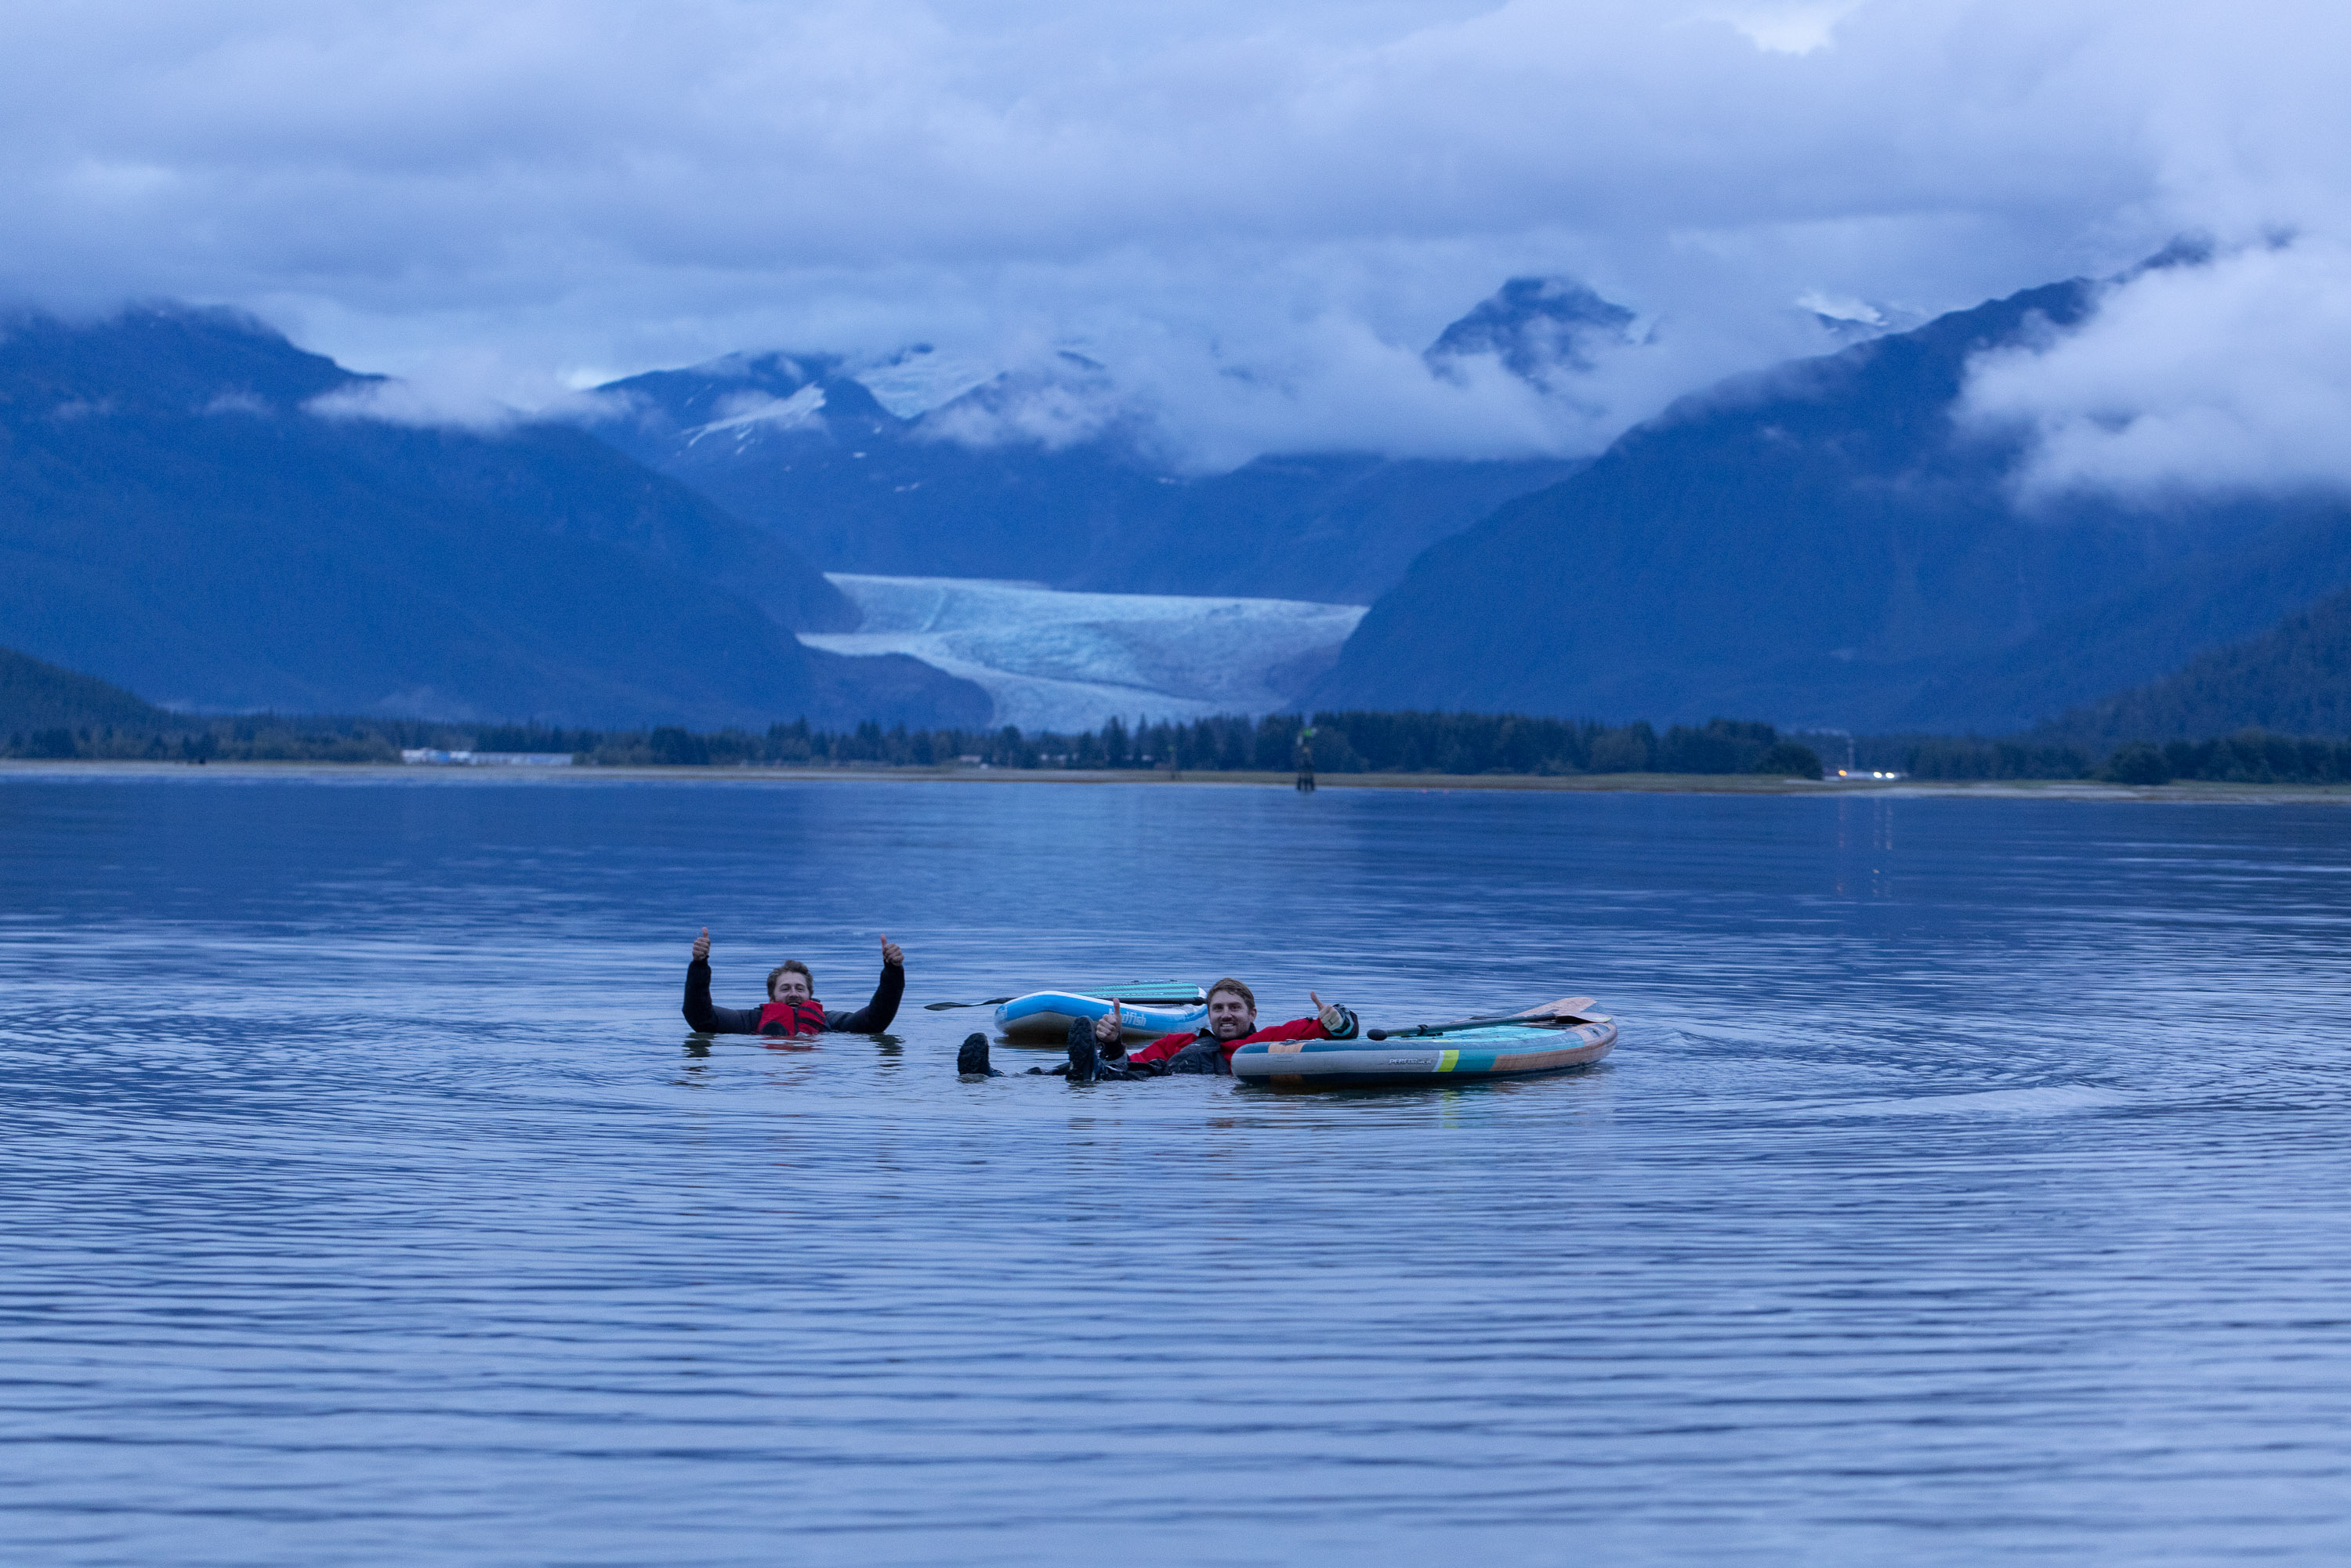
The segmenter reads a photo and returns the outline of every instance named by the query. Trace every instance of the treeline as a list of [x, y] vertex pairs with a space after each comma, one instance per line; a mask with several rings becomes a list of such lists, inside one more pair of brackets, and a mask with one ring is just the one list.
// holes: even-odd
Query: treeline
[[394, 762], [404, 748], [567, 754], [588, 766], [983, 766], [1018, 769], [1289, 771], [1309, 758], [1318, 771], [1547, 775], [1643, 772], [1821, 777], [1818, 754], [1767, 724], [1719, 719], [1698, 727], [1615, 726], [1514, 716], [1328, 711], [1312, 716], [1221, 716], [1182, 723], [1112, 720], [1092, 731], [912, 730], [867, 723], [843, 733], [814, 729], [804, 720], [750, 730], [693, 731], [680, 727], [608, 731], [523, 725], [473, 727], [412, 721], [264, 716], [175, 721], [175, 727], [89, 727], [19, 731], [5, 737], [6, 756], [96, 759]]
[[2027, 739], [1990, 739], [1915, 736], [1864, 737], [1855, 744], [1862, 766], [1898, 769], [1918, 779], [1937, 780], [2089, 779], [2136, 785], [2158, 785], [2177, 781], [2324, 785], [2351, 783], [2351, 739], [2306, 738], [2249, 728], [2231, 737], [2204, 740], [2127, 741], [2100, 755], [2080, 746]]
[[2250, 729], [2228, 737], [2199, 741], [2172, 740], [2159, 747], [2141, 740], [2118, 747], [2105, 760], [2099, 776], [2117, 782], [2151, 785], [2184, 780], [2248, 783], [2351, 784], [2351, 739], [2304, 738]]
[[2078, 779], [2095, 775], [2099, 759], [2077, 747], [2006, 739], [1909, 735], [1856, 738], [1855, 748], [1860, 767], [1905, 773], [1916, 779], [1937, 780], [2026, 780]]
[[1302, 716], [1220, 716], [1185, 722], [1110, 721], [1096, 730], [1080, 733], [889, 729], [870, 723], [844, 735], [812, 730], [804, 723], [771, 726], [764, 735], [731, 730], [702, 735], [675, 727], [611, 736], [582, 749], [581, 761], [607, 765], [980, 764], [1001, 768], [1228, 772], [1290, 770], [1309, 757], [1319, 773], [1405, 772], [1548, 775], [1640, 772], [1701, 774], [1770, 772], [1818, 779], [1823, 766], [1813, 749], [1782, 738], [1770, 724], [1716, 719], [1702, 727], [1672, 726], [1661, 735], [1646, 722], [1618, 727], [1517, 716], [1349, 711]]
[[[987, 767], [1010, 769], [1289, 772], [1309, 753], [1318, 772], [1550, 775], [1650, 773], [1820, 778], [1818, 751], [1763, 723], [1718, 719], [1695, 727], [1612, 726], [1515, 716], [1352, 711], [1128, 724], [1115, 719], [1088, 733], [885, 728], [871, 723], [836, 733], [797, 723], [704, 733], [669, 727], [633, 730], [264, 715], [214, 718], [173, 716], [165, 724], [22, 728], [0, 737], [0, 755], [15, 758], [105, 760], [398, 763], [402, 749], [564, 754], [584, 766]], [[2077, 746], [2027, 739], [1903, 736], [1809, 738], [1837, 748], [1837, 761], [1933, 780], [2099, 779], [2137, 785], [2193, 780], [2238, 783], [2351, 784], [2351, 739], [2312, 739], [2249, 729], [2221, 739], [2127, 742], [2101, 756]]]
[[158, 724], [62, 726], [17, 729], [1, 737], [0, 756], [21, 758], [166, 761], [170, 762], [258, 761], [352, 763], [398, 763], [402, 748], [470, 748], [475, 745], [473, 729], [432, 722], [266, 715], [215, 718], [178, 716]]

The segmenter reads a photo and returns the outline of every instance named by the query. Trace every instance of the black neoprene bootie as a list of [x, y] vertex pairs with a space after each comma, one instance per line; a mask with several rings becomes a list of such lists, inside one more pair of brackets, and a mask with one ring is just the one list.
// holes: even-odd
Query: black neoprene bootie
[[1091, 1019], [1081, 1019], [1073, 1021], [1068, 1038], [1068, 1080], [1073, 1083], [1092, 1082], [1097, 1076], [1100, 1058]]
[[962, 1043], [957, 1056], [957, 1072], [965, 1076], [1002, 1076], [1002, 1072], [992, 1068], [988, 1038], [983, 1033], [975, 1032], [967, 1036]]

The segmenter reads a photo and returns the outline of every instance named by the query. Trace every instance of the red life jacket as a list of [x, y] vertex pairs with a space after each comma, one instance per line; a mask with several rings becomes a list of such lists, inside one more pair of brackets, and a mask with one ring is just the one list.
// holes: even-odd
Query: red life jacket
[[827, 1027], [824, 1010], [816, 999], [809, 998], [768, 1002], [759, 1010], [758, 1032], [763, 1035], [801, 1036], [823, 1033]]
[[1129, 1064], [1146, 1064], [1169, 1059], [1198, 1040], [1215, 1043], [1228, 1064], [1241, 1045], [1251, 1043], [1332, 1039], [1317, 1014], [1269, 1027], [1229, 1041], [1218, 1040], [1209, 1030], [1167, 1035], [1129, 1054]]

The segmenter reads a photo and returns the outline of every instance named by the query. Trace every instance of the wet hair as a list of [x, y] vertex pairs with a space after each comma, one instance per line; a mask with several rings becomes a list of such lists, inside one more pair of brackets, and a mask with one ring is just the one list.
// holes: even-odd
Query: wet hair
[[1217, 981], [1209, 989], [1207, 995], [1211, 1000], [1217, 992], [1231, 992], [1240, 997], [1253, 1014], [1257, 1006], [1253, 992], [1246, 984], [1238, 979], [1228, 977]]
[[789, 959], [769, 972], [767, 980], [767, 989], [770, 998], [774, 997], [776, 985], [779, 977], [789, 972], [796, 972], [808, 979], [811, 995], [814, 989], [812, 974], [805, 964], [796, 959]]

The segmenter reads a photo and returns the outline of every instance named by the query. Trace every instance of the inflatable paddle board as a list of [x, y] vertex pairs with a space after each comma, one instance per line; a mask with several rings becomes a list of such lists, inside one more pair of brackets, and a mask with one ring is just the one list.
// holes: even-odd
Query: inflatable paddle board
[[1278, 1088], [1330, 1088], [1484, 1082], [1556, 1071], [1588, 1065], [1608, 1055], [1617, 1039], [1617, 1025], [1604, 1016], [1586, 1015], [1563, 1027], [1499, 1024], [1419, 1037], [1372, 1040], [1283, 1041], [1242, 1045], [1231, 1058], [1231, 1070], [1237, 1080]]
[[1121, 1009], [1123, 1040], [1146, 1040], [1205, 1026], [1207, 1015], [1207, 995], [1196, 985], [1142, 984], [1097, 988], [1082, 991], [1042, 991], [1018, 997], [998, 1007], [993, 1016], [997, 1030], [1013, 1042], [1058, 1045], [1065, 1041], [1071, 1023], [1079, 1019], [1093, 1019], [1110, 1014], [1115, 1002]]

